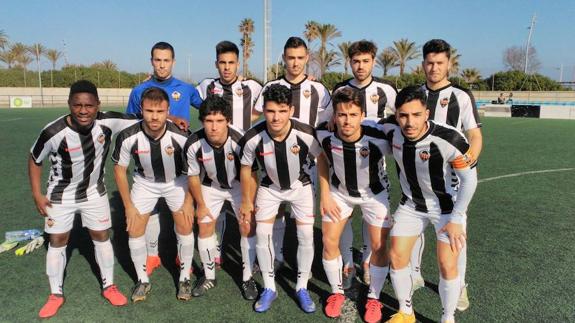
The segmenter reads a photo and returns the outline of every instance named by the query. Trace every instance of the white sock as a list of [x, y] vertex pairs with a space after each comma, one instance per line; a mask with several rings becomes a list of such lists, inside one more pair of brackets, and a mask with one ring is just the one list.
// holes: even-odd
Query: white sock
[[368, 296], [370, 298], [378, 299], [385, 282], [385, 280], [389, 271], [389, 266], [382, 267], [370, 264], [370, 273], [371, 279]]
[[206, 279], [210, 279], [211, 280], [215, 279], [215, 258], [217, 246], [216, 236], [215, 234], [211, 236], [206, 238], [198, 238], [198, 248], [201, 260], [203, 264], [204, 271]]
[[343, 266], [347, 268], [354, 268], [353, 259], [353, 237], [352, 222], [350, 217], [345, 226], [340, 239], [340, 251], [342, 259]]
[[150, 215], [148, 222], [146, 226], [145, 235], [147, 254], [149, 256], [158, 256], [159, 254], [158, 248], [158, 244], [160, 232], [160, 228], [159, 213], [155, 213]]
[[451, 280], [446, 280], [440, 277], [439, 285], [438, 287], [442, 305], [443, 309], [443, 314], [440, 321], [444, 322], [448, 320], [454, 321], [454, 315], [459, 297], [460, 293], [460, 278], [459, 276]]
[[362, 265], [365, 263], [369, 263], [370, 261], [372, 249], [371, 251], [371, 240], [367, 222], [363, 221], [362, 222], [362, 231], [363, 245], [362, 252], [363, 250], [362, 257]]
[[249, 280], [252, 276], [252, 269], [255, 261], [256, 255], [256, 236], [250, 237], [240, 237], [240, 243], [241, 251], [243, 266], [243, 281]]
[[96, 262], [98, 263], [101, 274], [103, 289], [113, 284], [114, 261], [114, 254], [112, 245], [109, 239], [102, 242], [97, 241], [93, 241], [95, 250], [95, 254]]
[[390, 270], [390, 275], [392, 283], [399, 305], [401, 311], [407, 314], [412, 314], [413, 310], [411, 301], [412, 291], [411, 268], [408, 266], [402, 269], [394, 270], [392, 267]]
[[226, 224], [227, 212], [222, 208], [220, 214], [217, 219], [216, 224], [215, 230], [216, 236], [216, 250], [214, 256], [214, 258], [221, 258], [222, 247], [222, 243], [224, 236], [226, 228]]
[[283, 250], [283, 245], [286, 227], [285, 216], [283, 216], [280, 218], [275, 220], [273, 227], [273, 244], [276, 260], [282, 262], [284, 261]]
[[256, 233], [257, 241], [256, 246], [257, 256], [265, 288], [267, 288], [276, 291], [275, 281], [275, 277], [273, 269], [274, 256], [273, 237], [273, 224], [260, 222], [256, 226]]
[[56, 248], [49, 245], [48, 250], [46, 256], [46, 273], [49, 279], [50, 289], [52, 294], [63, 294], [63, 278], [67, 260], [66, 255], [66, 246]]
[[342, 257], [340, 254], [338, 257], [331, 260], [322, 259], [323, 266], [326, 273], [327, 278], [332, 290], [332, 293], [336, 293], [343, 294], [344, 292], [342, 285], [342, 268], [343, 262]]
[[423, 251], [425, 246], [425, 242], [424, 233], [421, 233], [417, 239], [412, 250], [410, 261], [410, 265], [412, 272], [412, 277], [421, 277], [421, 264]]
[[187, 235], [181, 235], [176, 232], [177, 239], [178, 243], [178, 256], [180, 260], [180, 274], [179, 281], [182, 282], [190, 279], [189, 275], [193, 260], [194, 248], [194, 236], [193, 232]]
[[298, 276], [295, 288], [296, 292], [303, 288], [307, 289], [307, 285], [309, 278], [309, 276], [313, 262], [314, 254], [313, 225], [297, 225], [297, 233], [298, 243], [297, 256]]
[[[462, 289], [466, 284], [466, 276], [467, 254], [467, 240], [465, 244], [463, 247], [460, 251], [458, 256], [457, 267], [458, 272], [460, 279], [460, 284]], [[466, 221], [464, 221], [464, 232], [466, 232]]]
[[137, 274], [138, 280], [144, 283], [149, 283], [149, 278], [146, 271], [146, 259], [147, 255], [145, 235], [139, 237], [135, 238], [129, 238], [128, 242], [130, 251], [131, 258], [134, 264], [135, 269]]

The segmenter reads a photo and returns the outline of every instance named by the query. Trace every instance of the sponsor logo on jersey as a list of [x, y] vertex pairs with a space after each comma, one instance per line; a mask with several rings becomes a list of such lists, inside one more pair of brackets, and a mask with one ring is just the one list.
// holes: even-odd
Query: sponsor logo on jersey
[[66, 147], [65, 150], [64, 148], [65, 152], [73, 152], [81, 150], [83, 148], [80, 146], [76, 147]]
[[268, 151], [270, 152], [259, 152], [259, 155], [262, 156], [270, 155], [274, 153], [273, 151]]
[[243, 89], [241, 88], [239, 88], [235, 90], [236, 95], [239, 96], [243, 96]]
[[170, 156], [174, 153], [174, 148], [170, 145], [165, 148], [165, 152]]
[[223, 88], [218, 87], [214, 87], [211, 91], [211, 94], [215, 95], [222, 96], [224, 92]]
[[332, 150], [339, 151], [343, 151], [343, 147], [341, 146], [333, 146], [332, 144], [331, 149]]
[[98, 222], [101, 223], [106, 223], [110, 221], [110, 218], [105, 218], [107, 219], [99, 219]]
[[305, 90], [304, 90], [303, 95], [307, 100], [310, 96], [311, 95], [311, 91], [307, 89]]
[[97, 140], [100, 144], [104, 144], [106, 138], [104, 134], [100, 134], [97, 139]]
[[296, 144], [294, 144], [290, 149], [290, 150], [292, 153], [297, 155], [300, 151], [300, 146]]
[[233, 161], [234, 159], [234, 154], [231, 152], [230, 151], [227, 155], [227, 159], [230, 161]]
[[379, 99], [379, 95], [377, 94], [373, 94], [370, 96], [370, 100], [371, 100], [373, 104], [376, 104], [377, 103]]
[[137, 154], [148, 154], [151, 152], [148, 150], [135, 150], [134, 153]]
[[53, 227], [55, 223], [55, 220], [51, 218], [48, 218], [46, 221], [47, 226], [49, 227]]
[[198, 161], [203, 162], [210, 161], [214, 158], [198, 158]]
[[362, 147], [360, 150], [360, 155], [364, 158], [366, 158], [369, 154], [370, 152], [368, 147]]
[[392, 146], [393, 148], [398, 150], [402, 150], [401, 146], [396, 144], [392, 144]]
[[420, 159], [425, 162], [425, 161], [429, 160], [430, 156], [429, 152], [425, 150], [423, 152], [422, 150], [419, 154]]
[[441, 99], [440, 102], [441, 107], [445, 108], [448, 104], [449, 102], [449, 98], [447, 97], [445, 97]]
[[171, 94], [172, 99], [176, 100], [174, 101], [179, 101], [181, 97], [181, 93], [177, 91], [173, 91]]

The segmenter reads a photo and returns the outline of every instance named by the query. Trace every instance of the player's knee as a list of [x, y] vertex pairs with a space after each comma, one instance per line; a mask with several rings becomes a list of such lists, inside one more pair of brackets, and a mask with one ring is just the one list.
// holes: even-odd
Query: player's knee
[[400, 269], [404, 268], [408, 265], [410, 260], [410, 256], [408, 253], [402, 252], [399, 250], [392, 248], [389, 252], [389, 259], [393, 268], [396, 269]]
[[50, 247], [51, 246], [55, 248], [59, 248], [67, 245], [68, 243], [69, 237], [69, 233], [66, 233], [62, 234], [50, 234], [49, 239], [50, 243]]
[[[322, 240], [324, 248], [324, 252], [325, 252], [332, 255], [333, 254], [337, 252], [339, 248], [339, 239], [336, 238], [327, 234], [322, 235]], [[330, 259], [334, 257], [329, 257]]]
[[455, 261], [439, 258], [441, 259], [438, 259], [441, 276], [445, 279], [452, 279], [456, 277], [458, 273], [457, 270], [457, 262]]
[[[215, 231], [215, 227], [214, 222], [209, 222], [211, 223], [200, 223], [198, 224], [199, 230], [199, 237], [201, 238], [205, 238], [209, 237], [213, 235]], [[181, 229], [186, 231], [190, 230], [187, 234], [191, 233], [192, 228], [190, 227], [192, 226], [182, 226]]]
[[102, 242], [108, 240], [109, 238], [108, 230], [104, 230], [98, 231], [89, 230], [89, 233], [92, 240]]

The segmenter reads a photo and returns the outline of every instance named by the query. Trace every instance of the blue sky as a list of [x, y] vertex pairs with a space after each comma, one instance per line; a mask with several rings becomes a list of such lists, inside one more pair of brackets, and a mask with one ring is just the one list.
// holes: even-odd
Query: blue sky
[[[333, 45], [343, 41], [365, 39], [374, 41], [381, 49], [392, 45], [392, 41], [405, 37], [420, 45], [432, 38], [443, 38], [452, 44], [462, 56], [460, 61], [462, 68], [478, 68], [484, 77], [503, 69], [502, 54], [505, 48], [526, 43], [531, 16], [536, 12], [537, 18], [532, 41], [542, 65], [540, 72], [555, 79], [559, 79], [559, 66], [563, 64], [563, 80], [573, 80], [575, 76], [575, 1], [562, 0], [546, 1], [517, 0], [451, 1], [443, 0], [377, 1], [373, 0], [339, 1], [298, 0], [284, 1], [274, 0], [272, 4], [272, 61], [277, 61], [286, 38], [293, 35], [301, 36], [308, 20], [336, 24], [343, 36], [336, 39]], [[149, 51], [154, 43], [161, 40], [170, 42], [175, 48], [177, 62], [174, 72], [177, 77], [187, 78], [190, 61], [192, 78], [196, 81], [215, 75], [214, 60], [214, 45], [221, 40], [231, 40], [239, 45], [240, 35], [238, 25], [243, 18], [252, 18], [255, 22], [255, 32], [252, 37], [256, 46], [249, 62], [251, 70], [261, 77], [263, 69], [263, 0], [227, 1], [146, 1], [81, 1], [3, 0], [0, 28], [8, 34], [10, 40], [30, 44], [39, 42], [50, 48], [65, 50], [68, 62], [86, 65], [109, 58], [123, 70], [134, 72], [150, 72]], [[410, 67], [419, 64], [418, 60], [410, 62]], [[44, 61], [43, 68], [48, 69], [50, 64]], [[393, 69], [390, 74], [397, 74], [399, 70]], [[378, 76], [382, 72], [376, 69], [374, 73]]]

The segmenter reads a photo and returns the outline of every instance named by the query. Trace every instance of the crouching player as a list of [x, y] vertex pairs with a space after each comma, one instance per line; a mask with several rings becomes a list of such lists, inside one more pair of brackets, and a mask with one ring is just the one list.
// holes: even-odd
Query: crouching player
[[[230, 122], [232, 115], [231, 106], [223, 97], [213, 96], [207, 98], [202, 104], [199, 111], [199, 118], [203, 127], [188, 138], [185, 149], [188, 164], [189, 188], [196, 204], [196, 213], [199, 229], [198, 247], [205, 274], [198, 282], [192, 292], [193, 297], [202, 296], [210, 289], [216, 286], [215, 268], [215, 262], [217, 254], [217, 241], [215, 233], [217, 218], [226, 215], [220, 212], [225, 201], [230, 202], [238, 220], [241, 237], [240, 242], [243, 265], [243, 272], [242, 295], [246, 300], [253, 300], [258, 296], [258, 292], [255, 281], [252, 277], [252, 269], [256, 254], [255, 222], [250, 215], [246, 217], [242, 217], [239, 212], [242, 195], [239, 179], [240, 169], [240, 149], [239, 142], [242, 136], [242, 131], [232, 126]], [[253, 171], [250, 178], [255, 186], [257, 173]], [[255, 194], [251, 194], [252, 201]]]
[[[146, 270], [147, 253], [145, 235], [146, 223], [159, 198], [164, 198], [173, 215], [178, 246], [178, 255], [181, 262], [177, 298], [181, 300], [189, 300], [191, 296], [191, 287], [189, 275], [194, 251], [194, 237], [192, 232], [193, 218], [193, 205], [191, 196], [188, 192], [186, 171], [183, 150], [188, 136], [173, 123], [167, 121], [169, 106], [169, 98], [165, 91], [156, 87], [150, 87], [143, 92], [141, 103], [143, 120], [121, 132], [118, 136], [112, 158], [115, 164], [114, 171], [117, 186], [124, 205], [131, 257], [135, 267], [138, 279], [131, 296], [133, 302], [143, 301], [152, 288]], [[132, 188], [130, 193], [126, 171], [132, 157], [134, 160], [135, 168]]]
[[369, 268], [371, 278], [364, 320], [368, 322], [380, 322], [382, 303], [378, 300], [388, 272], [388, 259], [386, 249], [386, 240], [391, 226], [384, 156], [390, 152], [390, 147], [383, 131], [375, 122], [362, 124], [365, 115], [362, 111], [360, 94], [358, 90], [348, 87], [336, 92], [333, 97], [335, 133], [327, 131], [327, 123], [319, 125], [317, 135], [325, 153], [318, 158], [319, 181], [321, 189], [322, 230], [324, 247], [323, 254], [323, 265], [333, 292], [326, 301], [325, 313], [328, 317], [335, 318], [340, 316], [342, 305], [345, 299], [342, 283], [342, 271], [343, 263], [339, 245], [341, 235], [352, 214], [354, 206], [360, 206], [365, 221], [368, 225], [372, 253]]
[[[411, 302], [412, 290], [411, 271], [409, 267], [411, 251], [418, 237], [429, 223], [434, 224], [437, 240], [437, 255], [440, 272], [439, 290], [443, 311], [441, 322], [454, 322], [454, 314], [461, 289], [457, 263], [459, 252], [465, 243], [464, 225], [467, 208], [474, 194], [477, 183], [477, 175], [469, 144], [463, 135], [453, 127], [436, 123], [428, 120], [430, 112], [426, 106], [427, 97], [424, 91], [417, 87], [407, 87], [399, 93], [396, 102], [396, 115], [397, 125], [389, 123], [383, 126], [391, 144], [394, 158], [397, 164], [402, 195], [401, 203], [393, 216], [394, 225], [391, 231], [391, 243], [390, 254], [391, 264], [390, 277], [401, 309], [387, 322], [416, 322]], [[451, 193], [451, 171], [456, 173], [461, 183], [456, 200]]]

